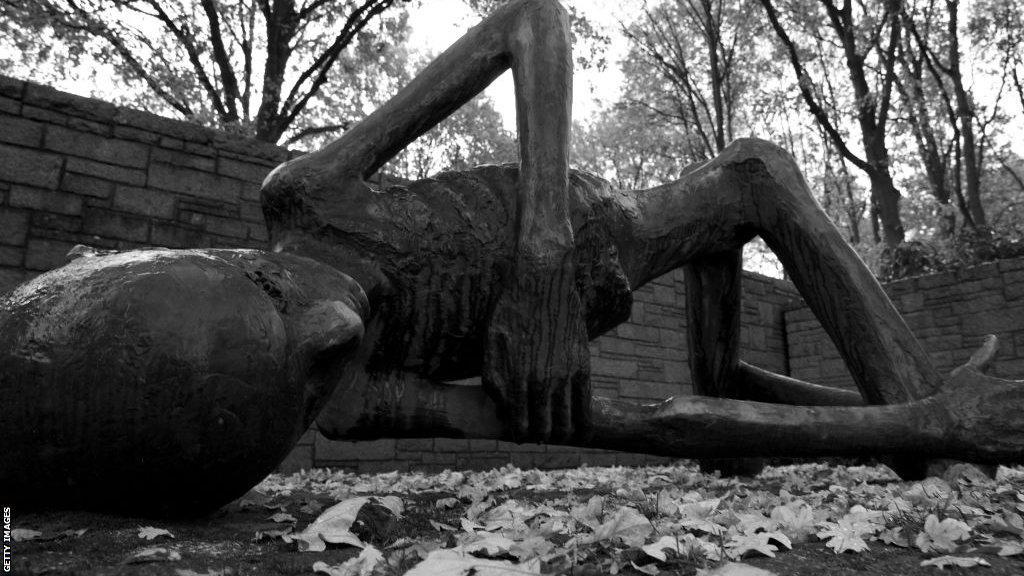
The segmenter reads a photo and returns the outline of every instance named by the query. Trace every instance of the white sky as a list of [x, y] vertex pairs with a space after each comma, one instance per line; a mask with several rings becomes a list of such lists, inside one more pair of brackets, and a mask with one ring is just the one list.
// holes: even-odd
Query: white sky
[[[628, 11], [628, 7], [640, 5], [638, 0], [589, 0], [577, 3], [577, 8], [595, 25], [613, 39], [606, 56], [609, 65], [602, 71], [575, 69], [573, 111], [574, 118], [584, 118], [592, 116], [605, 105], [613, 103], [617, 99], [623, 78], [616, 62], [626, 54], [626, 40], [618, 31], [619, 21]], [[428, 53], [440, 53], [454, 42], [480, 19], [460, 0], [431, 0], [421, 5], [410, 9], [410, 45], [422, 47]], [[506, 72], [485, 91], [503, 117], [505, 128], [511, 131], [515, 131], [515, 107], [511, 72]]]

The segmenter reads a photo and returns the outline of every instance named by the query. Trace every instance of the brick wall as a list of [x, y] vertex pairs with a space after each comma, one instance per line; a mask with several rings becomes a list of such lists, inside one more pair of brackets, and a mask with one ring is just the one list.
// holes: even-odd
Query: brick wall
[[[911, 278], [887, 284], [885, 289], [938, 368], [945, 373], [964, 363], [981, 344], [985, 335], [994, 334], [1000, 338], [1000, 347], [991, 373], [1000, 377], [1017, 378], [1024, 376], [1024, 258], [990, 263], [957, 271]], [[824, 384], [854, 389], [852, 379], [831, 341], [805, 306], [787, 312], [785, 316], [791, 373], [793, 377]]]
[[286, 158], [286, 150], [257, 141], [234, 138], [223, 133], [90, 99], [70, 95], [42, 86], [0, 76], [0, 291], [63, 263], [66, 252], [77, 243], [107, 248], [124, 248], [149, 245], [172, 247], [263, 247], [267, 237], [258, 195], [263, 175]]

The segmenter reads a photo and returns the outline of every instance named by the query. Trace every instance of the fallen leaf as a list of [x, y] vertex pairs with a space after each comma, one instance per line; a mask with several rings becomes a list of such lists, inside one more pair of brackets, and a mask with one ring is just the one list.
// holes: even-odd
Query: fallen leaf
[[773, 572], [742, 563], [726, 562], [725, 564], [713, 569], [697, 569], [697, 576], [778, 576]]
[[516, 542], [510, 547], [509, 553], [521, 561], [539, 557], [543, 558], [550, 553], [556, 547], [553, 543], [540, 536], [531, 536], [522, 541]]
[[979, 566], [990, 566], [990, 563], [979, 557], [958, 557], [945, 555], [920, 562], [920, 566], [934, 566], [943, 569], [951, 566], [969, 568]]
[[454, 508], [458, 505], [459, 501], [457, 498], [452, 497], [444, 498], [435, 501], [434, 507], [440, 509], [447, 509]]
[[286, 541], [297, 541], [300, 551], [319, 552], [326, 550], [326, 543], [343, 544], [359, 547], [365, 546], [358, 537], [351, 533], [350, 529], [361, 508], [370, 501], [370, 497], [356, 497], [341, 502], [327, 509], [313, 522], [301, 532], [284, 536]]
[[134, 553], [123, 562], [129, 564], [133, 564], [157, 562], [165, 562], [181, 560], [181, 556], [179, 552], [175, 550], [162, 547], [154, 547], [140, 550]]
[[10, 535], [14, 542], [23, 542], [37, 539], [42, 536], [41, 532], [29, 529], [16, 528], [10, 531]]
[[540, 574], [541, 563], [538, 558], [518, 564], [505, 560], [496, 560], [477, 558], [463, 551], [455, 549], [438, 549], [429, 553], [426, 558], [404, 574], [404, 576], [503, 576]]
[[778, 524], [781, 530], [789, 536], [793, 541], [802, 542], [808, 540], [810, 535], [815, 534], [815, 525], [816, 521], [811, 507], [801, 500], [795, 500], [787, 504], [774, 507], [771, 512], [770, 518]]
[[287, 542], [291, 541], [285, 537], [293, 533], [293, 526], [288, 526], [281, 529], [256, 531], [254, 535], [253, 542], [259, 542], [263, 540], [272, 540], [280, 538]]
[[823, 540], [827, 540], [826, 546], [833, 549], [836, 554], [847, 552], [853, 552], [857, 553], [867, 551], [869, 547], [866, 541], [862, 538], [862, 534], [848, 524], [840, 520], [840, 523], [828, 527], [823, 530], [818, 532], [817, 536]]
[[601, 525], [600, 516], [602, 515], [604, 504], [604, 497], [597, 495], [593, 495], [588, 501], [586, 505], [573, 507], [570, 513], [571, 517], [595, 531]]
[[674, 535], [662, 535], [658, 540], [642, 547], [641, 550], [648, 555], [662, 562], [667, 561], [667, 555], [665, 551], [669, 550], [678, 554], [680, 553], [679, 544], [679, 538]]
[[401, 518], [404, 513], [404, 502], [398, 496], [392, 495], [387, 495], [389, 496], [377, 497], [372, 498], [378, 503], [391, 511], [396, 517]]
[[1019, 536], [1024, 535], [1024, 519], [1021, 515], [1011, 511], [1007, 511], [1000, 515], [993, 516], [987, 519], [986, 524], [993, 533], [1006, 533]]
[[775, 557], [775, 552], [780, 549], [770, 542], [772, 539], [767, 532], [757, 532], [753, 533], [745, 533], [735, 534], [730, 540], [725, 543], [726, 552], [729, 557], [734, 559], [738, 559], [749, 553], [754, 552], [770, 557]]
[[322, 561], [318, 561], [313, 564], [312, 568], [315, 573], [323, 573], [329, 576], [369, 576], [383, 558], [383, 554], [372, 545], [366, 545], [357, 557], [351, 558], [339, 565], [332, 566]]
[[908, 538], [903, 532], [902, 526], [898, 526], [886, 529], [878, 533], [876, 539], [886, 544], [906, 548], [910, 547], [910, 543]]
[[935, 514], [929, 514], [926, 518], [923, 531], [918, 534], [915, 542], [916, 546], [924, 552], [932, 552], [947, 553], [952, 552], [958, 547], [957, 542], [969, 537], [971, 529], [966, 523], [952, 518], [946, 518], [940, 521]]
[[685, 519], [679, 522], [680, 527], [690, 530], [699, 531], [716, 536], [720, 536], [726, 532], [726, 527], [709, 520], [703, 519]]
[[619, 540], [628, 545], [637, 547], [641, 545], [646, 537], [653, 532], [654, 528], [649, 519], [632, 507], [622, 506], [608, 520], [597, 527], [592, 534], [582, 540], [586, 543]]
[[147, 526], [145, 527], [139, 527], [138, 537], [147, 540], [153, 540], [159, 537], [164, 536], [174, 538], [174, 535], [169, 531], [165, 529], [152, 527], [153, 526]]
[[297, 522], [297, 518], [287, 513], [283, 512], [279, 512], [267, 518], [276, 523], [283, 523], [287, 522], [292, 523]]
[[459, 530], [456, 527], [430, 519], [429, 522], [432, 527], [436, 530], [441, 531], [455, 531]]
[[484, 533], [476, 534], [477, 539], [468, 542], [462, 543], [459, 547], [466, 552], [485, 557], [496, 557], [508, 553], [515, 542], [511, 539], [500, 534]]
[[1024, 553], [1024, 546], [1019, 542], [999, 542], [999, 548], [997, 555], [1004, 557], [1020, 555], [1020, 554]]
[[637, 571], [650, 576], [654, 576], [660, 573], [660, 569], [654, 564], [649, 564], [645, 566], [641, 566], [632, 561], [631, 560], [630, 565]]
[[309, 500], [299, 508], [300, 511], [306, 514], [316, 514], [321, 511], [325, 507], [322, 503], [317, 500]]
[[907, 501], [916, 506], [928, 507], [939, 504], [948, 499], [952, 495], [952, 490], [948, 483], [943, 480], [936, 477], [930, 477], [922, 481], [915, 483], [906, 491], [902, 495]]

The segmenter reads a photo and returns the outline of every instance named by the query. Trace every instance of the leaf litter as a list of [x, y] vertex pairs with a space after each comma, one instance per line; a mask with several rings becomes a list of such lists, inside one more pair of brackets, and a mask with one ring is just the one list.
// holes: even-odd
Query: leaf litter
[[[485, 472], [357, 474], [319, 469], [291, 475], [271, 475], [229, 509], [262, 511], [263, 526], [249, 533], [256, 551], [276, 548], [294, 554], [294, 570], [337, 576], [475, 574], [679, 574], [709, 576], [736, 576], [786, 573], [786, 558], [812, 554], [818, 563], [829, 558], [903, 558], [907, 573], [929, 573], [948, 568], [971, 570], [992, 565], [986, 573], [1024, 573], [1024, 468], [1001, 468], [993, 479], [964, 464], [957, 475], [902, 483], [885, 467], [812, 464], [770, 467], [755, 478], [726, 478], [702, 473], [686, 463], [670, 466], [522, 470], [510, 466]], [[168, 562], [175, 566], [190, 559], [186, 548], [136, 550], [127, 562]], [[169, 529], [140, 526], [139, 539], [174, 538]], [[45, 542], [44, 534], [18, 526], [26, 537]], [[187, 569], [200, 574], [222, 569], [190, 564]], [[183, 525], [171, 525], [178, 534]]]

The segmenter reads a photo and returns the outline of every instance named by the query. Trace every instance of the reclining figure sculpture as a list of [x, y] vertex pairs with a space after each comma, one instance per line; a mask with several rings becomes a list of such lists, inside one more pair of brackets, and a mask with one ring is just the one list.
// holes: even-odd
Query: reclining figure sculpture
[[[279, 166], [263, 183], [263, 202], [274, 252], [153, 250], [85, 257], [31, 281], [0, 300], [0, 394], [7, 402], [0, 423], [10, 436], [0, 457], [0, 491], [35, 504], [62, 486], [66, 504], [158, 513], [196, 513], [215, 508], [243, 492], [275, 466], [316, 415], [319, 431], [332, 439], [444, 436], [546, 442], [693, 457], [901, 453], [989, 462], [1019, 462], [1024, 456], [1024, 386], [981, 373], [996, 352], [994, 337], [966, 365], [947, 377], [938, 373], [881, 288], [817, 205], [790, 154], [764, 140], [738, 140], [713, 160], [688, 168], [678, 181], [649, 190], [620, 192], [598, 177], [567, 169], [572, 67], [567, 15], [556, 0], [512, 0], [475, 27], [382, 107], [330, 145]], [[629, 318], [633, 290], [678, 267], [685, 267], [691, 374], [697, 393], [645, 407], [591, 395], [587, 342]], [[805, 383], [742, 363], [738, 351], [741, 247], [758, 234], [770, 245], [839, 349], [860, 389], [860, 394]], [[487, 166], [397, 186], [377, 187], [365, 181], [393, 156], [511, 67], [515, 78], [521, 161], [518, 166]], [[152, 502], [153, 486], [177, 488], [159, 503]], [[451, 384], [478, 375], [482, 386]]]

